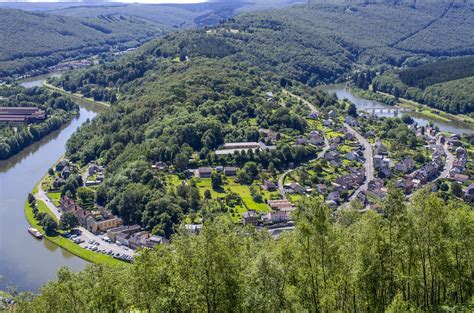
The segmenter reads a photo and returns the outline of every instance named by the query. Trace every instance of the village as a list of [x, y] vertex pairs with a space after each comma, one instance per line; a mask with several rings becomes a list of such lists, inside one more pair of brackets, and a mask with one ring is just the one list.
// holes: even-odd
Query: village
[[[308, 129], [301, 135], [282, 133], [269, 128], [258, 128], [259, 140], [246, 142], [226, 142], [213, 152], [213, 162], [192, 158], [185, 169], [177, 169], [175, 165], [162, 161], [151, 162], [150, 169], [163, 179], [169, 188], [177, 188], [181, 185], [196, 186], [203, 201], [214, 201], [224, 208], [232, 222], [268, 229], [275, 238], [283, 231], [292, 230], [294, 226], [292, 214], [303, 198], [315, 196], [319, 197], [336, 213], [354, 203], [361, 214], [371, 209], [384, 215], [382, 202], [386, 198], [389, 186], [402, 189], [408, 200], [414, 192], [430, 183], [453, 181], [462, 185], [464, 199], [470, 199], [474, 194], [474, 186], [468, 172], [469, 156], [458, 136], [445, 134], [430, 126], [421, 127], [415, 124], [406, 126], [415, 143], [408, 153], [392, 139], [388, 139], [379, 129], [380, 119], [362, 111], [356, 116], [349, 115], [342, 110], [319, 111], [313, 106], [304, 106]], [[127, 261], [133, 260], [134, 250], [169, 243], [169, 238], [158, 235], [138, 224], [126, 225], [122, 219], [103, 206], [97, 205], [92, 195], [89, 203], [62, 192], [72, 174], [81, 177], [81, 187], [94, 192], [105, 181], [107, 169], [95, 160], [81, 167], [63, 158], [43, 182], [50, 205], [55, 205], [60, 215], [70, 211], [78, 220], [83, 236], [76, 236], [71, 239], [86, 249], [109, 255]], [[231, 163], [237, 157], [277, 153], [285, 145], [308, 150], [309, 156], [298, 164], [289, 162], [284, 169], [262, 168], [248, 162], [241, 166]], [[184, 230], [193, 233], [198, 233], [205, 217], [199, 213], [185, 217], [183, 224]], [[268, 101], [276, 101], [272, 92]], [[433, 189], [443, 185], [434, 184]], [[348, 105], [342, 101], [341, 106]]]

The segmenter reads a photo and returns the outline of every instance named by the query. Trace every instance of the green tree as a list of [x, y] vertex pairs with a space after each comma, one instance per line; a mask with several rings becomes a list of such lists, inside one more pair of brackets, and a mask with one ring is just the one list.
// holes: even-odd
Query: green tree
[[66, 212], [62, 214], [60, 218], [59, 225], [60, 229], [65, 230], [70, 230], [79, 226], [79, 222], [76, 216], [71, 212]]

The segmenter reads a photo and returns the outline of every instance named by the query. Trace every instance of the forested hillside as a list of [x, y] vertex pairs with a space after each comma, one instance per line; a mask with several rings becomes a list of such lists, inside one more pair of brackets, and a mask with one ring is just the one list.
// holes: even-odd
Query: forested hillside
[[99, 52], [108, 51], [110, 47], [124, 43], [131, 46], [136, 45], [158, 34], [160, 30], [155, 28], [141, 20], [125, 17], [108, 17], [104, 16], [94, 19], [84, 19], [58, 16], [45, 13], [38, 13], [7, 9], [0, 9], [0, 40], [2, 44], [0, 48], [0, 77], [16, 73], [20, 74], [26, 71], [55, 64], [59, 62], [66, 57], [88, 56]]
[[374, 90], [386, 92], [396, 96], [410, 99], [446, 111], [453, 113], [464, 113], [468, 114], [474, 112], [474, 95], [472, 92], [474, 85], [474, 57], [462, 57], [432, 63], [428, 63], [420, 66], [401, 70], [389, 71], [380, 76], [376, 77], [373, 82], [373, 86]]
[[[60, 269], [57, 282], [48, 283], [34, 300], [18, 298], [16, 308], [25, 311], [60, 311], [66, 308], [79, 311], [259, 311], [316, 311], [320, 312], [439, 310], [472, 302], [473, 217], [471, 208], [447, 192], [434, 193], [424, 190], [408, 202], [400, 190], [389, 186], [386, 201], [380, 201], [377, 215], [372, 209], [362, 215], [356, 210], [331, 210], [317, 197], [301, 197], [294, 217], [296, 229], [274, 241], [267, 232], [230, 224], [243, 201], [240, 192], [252, 189], [263, 180], [313, 160], [319, 151], [316, 146], [294, 143], [312, 130], [319, 131], [323, 128], [321, 120], [333, 115], [340, 123], [347, 114], [358, 116], [354, 107], [312, 87], [318, 84], [337, 80], [361, 65], [381, 66], [406, 64], [447, 54], [464, 54], [470, 43], [469, 21], [472, 16], [471, 4], [420, 3], [402, 2], [365, 4], [316, 1], [310, 4], [287, 9], [245, 14], [225, 21], [217, 26], [168, 34], [147, 44], [119, 61], [67, 74], [50, 82], [69, 91], [114, 103], [109, 109], [83, 125], [68, 141], [66, 157], [83, 168], [94, 162], [104, 167], [104, 181], [90, 190], [97, 204], [102, 205], [123, 219], [125, 224], [138, 224], [151, 233], [171, 239], [172, 243], [141, 254], [131, 266], [124, 268], [91, 267], [78, 274]], [[425, 52], [418, 54], [397, 47], [421, 32], [429, 32], [438, 21], [450, 23], [449, 12], [461, 13], [467, 22], [456, 27], [468, 27], [456, 37], [433, 44], [429, 41], [416, 40]], [[272, 149], [260, 149], [217, 155], [224, 143], [271, 141], [260, 133], [260, 128], [278, 132], [281, 136]], [[199, 168], [237, 166], [234, 178], [212, 172], [205, 180], [209, 187], [201, 193], [204, 180], [194, 177]], [[72, 175], [61, 189], [62, 194], [78, 200], [78, 176]], [[201, 220], [205, 224], [199, 235], [191, 235], [180, 226]], [[239, 189], [224, 189], [222, 179], [238, 184]], [[400, 119], [393, 119], [400, 127], [406, 134], [410, 131]], [[309, 113], [303, 99], [321, 111]], [[321, 114], [321, 118], [311, 120], [310, 113]], [[469, 43], [451, 46], [450, 40]], [[168, 170], [158, 171], [156, 164], [163, 165]], [[248, 198], [263, 199], [253, 192]], [[339, 131], [331, 131], [336, 138]]]
[[[102, 52], [109, 51], [113, 46], [120, 50], [136, 46], [158, 35], [178, 29], [214, 25], [224, 19], [234, 16], [239, 8], [245, 6], [247, 11], [291, 5], [292, 0], [280, 0], [273, 3], [268, 3], [264, 0], [258, 0], [254, 3], [240, 1], [200, 3], [196, 4], [161, 4], [163, 5], [98, 3], [83, 5], [60, 3], [0, 3], [0, 39], [3, 43], [0, 49], [0, 77], [24, 73], [34, 69], [39, 69], [56, 64], [66, 58], [85, 57]], [[12, 10], [17, 7], [22, 10]]]
[[472, 311], [473, 306], [468, 304], [473, 293], [472, 271], [474, 224], [472, 208], [452, 201], [448, 202], [427, 191], [415, 198], [412, 205], [404, 205], [402, 192], [391, 191], [384, 207], [385, 217], [370, 211], [364, 215], [349, 210], [341, 213], [335, 222], [328, 208], [314, 198], [304, 200], [296, 216], [297, 230], [282, 235], [277, 241], [264, 232], [233, 226], [225, 219], [218, 218], [207, 222], [199, 236], [185, 233], [174, 237], [171, 245], [157, 247], [155, 251], [143, 251], [134, 264], [125, 268], [90, 267], [78, 274], [62, 268], [58, 273], [58, 281], [46, 283], [38, 297], [31, 301], [27, 295], [17, 297], [16, 311], [28, 312], [75, 311], [136, 311], [159, 312], [165, 311], [228, 312], [250, 311], [255, 312], [305, 311], [338, 312], [399, 312], [448, 310], [464, 312]]

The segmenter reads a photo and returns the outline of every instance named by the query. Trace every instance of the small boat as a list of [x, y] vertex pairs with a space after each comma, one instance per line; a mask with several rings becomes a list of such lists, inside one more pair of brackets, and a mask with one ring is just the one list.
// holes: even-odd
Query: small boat
[[29, 227], [31, 228], [28, 228], [28, 232], [32, 235], [38, 239], [42, 239], [43, 237], [43, 236], [37, 229], [33, 228]]

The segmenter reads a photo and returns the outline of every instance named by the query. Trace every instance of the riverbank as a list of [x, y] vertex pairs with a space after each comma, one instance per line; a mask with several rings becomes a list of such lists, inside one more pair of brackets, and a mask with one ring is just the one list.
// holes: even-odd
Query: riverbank
[[[25, 199], [24, 210], [25, 216], [29, 224], [40, 231], [43, 235], [45, 239], [64, 249], [86, 261], [96, 264], [101, 264], [111, 266], [125, 266], [125, 263], [109, 256], [93, 252], [82, 248], [78, 245], [66, 238], [61, 236], [60, 232], [54, 236], [47, 236], [43, 228], [35, 218], [31, 205]], [[38, 211], [49, 215], [58, 222], [59, 222], [57, 218], [50, 210], [46, 204], [41, 200], [36, 200]], [[38, 184], [33, 191], [38, 191]]]
[[78, 93], [70, 93], [61, 88], [55, 86], [50, 84], [45, 81], [42, 84], [43, 87], [48, 89], [54, 91], [58, 92], [65, 96], [67, 96], [73, 99], [73, 100], [77, 100], [87, 102], [91, 104], [97, 105], [101, 105], [107, 107], [112, 106], [108, 103], [100, 101], [95, 101], [95, 100], [91, 98], [87, 98], [82, 95]]
[[369, 100], [379, 101], [385, 103], [384, 99], [391, 99], [396, 105], [394, 106], [411, 110], [423, 116], [434, 119], [444, 122], [457, 122], [472, 126], [474, 125], [474, 119], [466, 115], [462, 114], [456, 115], [435, 109], [428, 106], [409, 99], [401, 98], [396, 99], [393, 95], [386, 93], [378, 91], [375, 93], [371, 91], [364, 90], [353, 87], [348, 87], [351, 93], [359, 97]]

